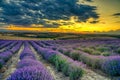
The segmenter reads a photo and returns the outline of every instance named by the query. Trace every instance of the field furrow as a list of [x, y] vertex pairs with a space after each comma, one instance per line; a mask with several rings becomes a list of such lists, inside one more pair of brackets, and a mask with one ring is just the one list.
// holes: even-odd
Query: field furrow
[[50, 72], [52, 76], [53, 76], [55, 80], [69, 80], [69, 77], [64, 76], [62, 73], [57, 71], [54, 66], [53, 66], [45, 60], [43, 59], [41, 55], [38, 55], [38, 54], [32, 46], [30, 46], [32, 51], [33, 51], [37, 59], [38, 60], [42, 62]]
[[112, 40], [113, 39], [108, 40], [104, 39], [106, 40], [94, 40], [96, 41], [90, 40], [42, 40], [38, 41], [30, 40], [1, 40], [0, 43], [0, 80], [120, 80], [120, 40], [116, 39]]
[[24, 46], [22, 45], [18, 52], [14, 54], [11, 58], [6, 64], [3, 69], [5, 69], [4, 73], [1, 74], [1, 80], [6, 80], [10, 75], [12, 73], [16, 70], [16, 66], [19, 61], [19, 57], [21, 53], [23, 50]]

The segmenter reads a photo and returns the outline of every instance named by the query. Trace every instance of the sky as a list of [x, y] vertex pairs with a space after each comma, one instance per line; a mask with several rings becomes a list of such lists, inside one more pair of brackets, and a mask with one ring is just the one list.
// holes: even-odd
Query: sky
[[29, 31], [48, 32], [71, 32], [75, 33], [84, 32], [103, 32], [119, 30], [120, 28], [120, 0], [0, 0], [0, 30], [6, 29], [5, 30]]

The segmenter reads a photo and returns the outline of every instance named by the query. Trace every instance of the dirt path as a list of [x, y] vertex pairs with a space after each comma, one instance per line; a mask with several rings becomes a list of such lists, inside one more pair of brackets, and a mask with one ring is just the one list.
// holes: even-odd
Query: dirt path
[[85, 69], [86, 72], [83, 76], [81, 80], [112, 80], [108, 77], [106, 77], [99, 74], [89, 69]]
[[37, 53], [35, 50], [36, 49], [33, 49], [32, 45], [31, 47], [30, 45], [31, 49], [35, 55], [37, 59], [38, 60], [42, 62], [50, 72], [52, 76], [53, 76], [55, 80], [69, 80], [69, 77], [64, 76], [62, 73], [57, 71], [54, 66], [53, 66], [42, 58], [43, 57], [38, 54]]
[[12, 73], [16, 70], [16, 66], [19, 61], [19, 58], [20, 54], [22, 51], [24, 47], [23, 45], [22, 45], [19, 51], [14, 55], [12, 57], [7, 63], [4, 67], [6, 69], [5, 72], [0, 74], [0, 80], [6, 80], [7, 78], [8, 77], [9, 77], [11, 73]]
[[1, 50], [0, 48], [0, 53], [4, 51], [5, 49], [6, 51], [6, 48], [2, 48]]

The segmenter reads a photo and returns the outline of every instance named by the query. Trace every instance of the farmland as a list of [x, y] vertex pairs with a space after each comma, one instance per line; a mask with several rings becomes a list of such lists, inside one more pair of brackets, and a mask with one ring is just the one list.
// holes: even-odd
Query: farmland
[[120, 78], [120, 39], [114, 38], [107, 38], [104, 39], [79, 39], [59, 40], [0, 40], [0, 80], [119, 80]]
[[0, 0], [0, 80], [120, 80], [120, 0]]

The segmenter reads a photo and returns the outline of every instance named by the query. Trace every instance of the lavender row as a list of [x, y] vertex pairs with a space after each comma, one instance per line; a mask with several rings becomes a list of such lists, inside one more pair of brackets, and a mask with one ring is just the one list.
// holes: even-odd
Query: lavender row
[[[93, 67], [91, 68], [96, 68], [101, 70], [107, 74], [113, 76], [119, 76], [120, 74], [119, 70], [120, 72], [120, 56], [111, 56], [107, 57], [101, 56], [97, 56], [88, 54], [81, 51], [76, 51], [72, 49], [56, 48], [56, 44], [52, 45], [54, 46], [47, 46], [46, 44], [47, 47], [53, 49], [53, 50], [57, 50], [66, 55], [74, 59], [74, 60], [78, 60], [83, 62], [89, 66]], [[51, 45], [51, 43], [56, 43], [52, 41], [45, 41], [47, 42], [43, 42], [48, 44]], [[61, 42], [65, 43], [62, 41], [61, 41]]]
[[[120, 56], [107, 56], [109, 57], [101, 56], [97, 56], [88, 54], [81, 51], [73, 50], [71, 49], [57, 48], [54, 46], [49, 46], [47, 47], [50, 48], [54, 50], [57, 50], [62, 53], [74, 59], [75, 60], [81, 61], [88, 65], [89, 66], [91, 66], [93, 68], [102, 70], [104, 72], [109, 75], [114, 76], [120, 76]], [[47, 43], [48, 41], [45, 43], [49, 44], [50, 45], [50, 44], [52, 42], [49, 41], [50, 43]]]
[[36, 60], [35, 55], [34, 55], [29, 47], [29, 45], [25, 40], [24, 44], [25, 46], [23, 47], [25, 47], [20, 56], [20, 60], [22, 60], [18, 63], [16, 71], [12, 74], [11, 75], [7, 80], [53, 80], [53, 78], [42, 63]]
[[4, 41], [0, 41], [1, 42], [2, 42], [1, 47], [0, 45], [0, 49], [4, 48], [5, 49], [0, 52], [0, 53], [11, 49], [12, 48], [19, 42], [15, 40], [4, 40]]
[[5, 41], [1, 44], [0, 49], [4, 48], [12, 43], [11, 41], [6, 41], [8, 42]]
[[[5, 41], [7, 40], [0, 40], [0, 45], [1, 45], [5, 43], [7, 42]], [[10, 40], [7, 41], [8, 43]]]
[[24, 47], [25, 47], [22, 52], [20, 56], [20, 59], [23, 59], [27, 57], [34, 59], [36, 59], [35, 56], [29, 47], [29, 45], [27, 41], [24, 41]]
[[70, 77], [70, 80], [77, 80], [82, 77], [82, 76], [84, 73], [83, 67], [85, 67], [85, 65], [80, 62], [75, 61], [72, 59], [62, 54], [57, 51], [56, 51], [49, 49], [40, 47], [40, 46], [33, 42], [31, 42], [31, 43], [34, 48], [39, 54], [43, 56], [43, 58], [50, 62], [55, 66], [58, 71], [62, 71], [65, 75]]
[[85, 53], [81, 51], [77, 51], [71, 50], [70, 51], [65, 49], [59, 49], [59, 51], [68, 56], [76, 60], [82, 61], [83, 62], [89, 66], [91, 66], [93, 68], [102, 70], [104, 72], [109, 75], [114, 76], [119, 76], [120, 74], [120, 56], [111, 56], [107, 57], [101, 56], [96, 56]]
[[16, 51], [18, 51], [22, 43], [20, 42], [11, 49], [7, 51], [0, 53], [0, 70], [6, 62], [10, 59], [15, 52]]
[[11, 42], [8, 46], [6, 46], [4, 50], [0, 52], [1, 53], [7, 51], [11, 49], [16, 45], [17, 45], [18, 41], [13, 41], [15, 42]]

